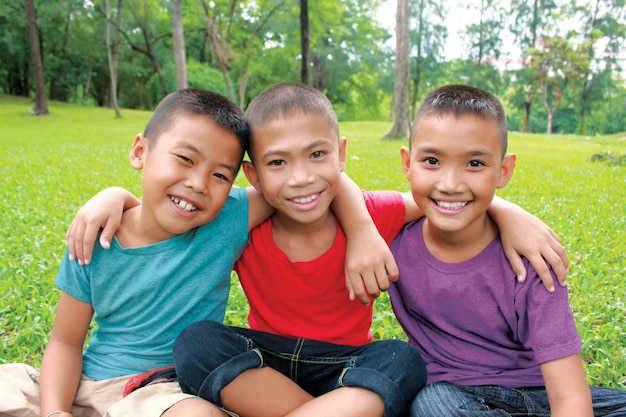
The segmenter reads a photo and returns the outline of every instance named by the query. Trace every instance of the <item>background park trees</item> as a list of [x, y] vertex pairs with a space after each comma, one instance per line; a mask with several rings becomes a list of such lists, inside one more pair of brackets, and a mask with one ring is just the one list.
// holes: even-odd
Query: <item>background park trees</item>
[[[505, 102], [511, 129], [538, 132], [547, 131], [588, 134], [626, 131], [626, 5], [624, 0], [474, 0], [463, 6], [449, 0], [96, 0], [11, 0], [0, 3], [0, 93], [36, 98], [35, 113], [45, 113], [46, 99], [112, 107], [123, 117], [123, 107], [152, 109], [164, 94], [185, 85], [210, 89], [228, 95], [244, 109], [250, 99], [271, 83], [304, 79], [330, 96], [341, 120], [395, 120], [399, 110], [409, 122], [422, 96], [432, 88], [447, 83], [466, 83], [490, 90]], [[444, 55], [444, 44], [458, 29], [462, 54], [452, 57]], [[396, 32], [393, 24], [398, 2], [408, 11], [408, 29]], [[463, 20], [454, 29], [446, 24], [446, 16], [462, 6]], [[406, 61], [396, 60], [395, 41], [403, 41], [401, 49], [409, 52]], [[394, 100], [395, 75], [402, 75], [401, 100]], [[389, 15], [389, 26], [379, 20], [380, 15]], [[401, 74], [395, 66], [400, 63], [407, 73]], [[400, 110], [394, 108], [396, 101], [402, 103]], [[397, 33], [405, 39], [392, 39]]]

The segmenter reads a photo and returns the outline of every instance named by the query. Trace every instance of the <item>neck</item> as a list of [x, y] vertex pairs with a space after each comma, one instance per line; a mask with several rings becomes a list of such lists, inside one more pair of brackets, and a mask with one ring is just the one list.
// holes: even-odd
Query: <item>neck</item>
[[442, 261], [448, 263], [457, 263], [466, 261], [476, 256], [486, 248], [489, 244], [499, 233], [497, 226], [489, 216], [485, 215], [464, 229], [456, 231], [447, 231], [439, 229], [425, 218], [422, 228], [423, 235], [426, 246], [433, 256]]
[[330, 211], [324, 217], [310, 223], [301, 223], [284, 216], [277, 212], [272, 217], [272, 235], [275, 243], [288, 257], [293, 262], [303, 262], [310, 261], [317, 258], [326, 252], [332, 246], [337, 232], [337, 228], [335, 216]]

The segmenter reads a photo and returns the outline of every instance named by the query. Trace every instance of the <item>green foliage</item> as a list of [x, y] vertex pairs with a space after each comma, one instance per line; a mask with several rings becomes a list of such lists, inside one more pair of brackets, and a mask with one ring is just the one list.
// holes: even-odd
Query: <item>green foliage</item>
[[[64, 251], [64, 232], [81, 204], [102, 188], [113, 185], [123, 186], [139, 196], [139, 175], [128, 166], [128, 152], [135, 134], [142, 131], [150, 116], [149, 112], [123, 109], [121, 120], [110, 109], [82, 107], [55, 102], [49, 103], [51, 115], [46, 117], [30, 117], [31, 100], [0, 96], [0, 118], [12, 122], [0, 124], [0, 185], [4, 191], [0, 205], [0, 363], [23, 361], [38, 365], [50, 330], [59, 293], [53, 282]], [[500, 192], [501, 196], [520, 205], [549, 223], [565, 243], [570, 259], [569, 287], [571, 303], [580, 333], [584, 340], [583, 355], [590, 383], [626, 389], [626, 240], [623, 201], [626, 179], [623, 165], [591, 161], [592, 155], [626, 155], [626, 135], [588, 137], [563, 135], [555, 136], [510, 133], [510, 151], [519, 155], [516, 172], [508, 186]], [[399, 149], [406, 142], [378, 140], [390, 127], [386, 122], [344, 122], [339, 126], [349, 141], [346, 172], [365, 189], [391, 189], [407, 191], [408, 185], [400, 167]], [[387, 295], [383, 295], [376, 303], [372, 330], [376, 339], [405, 338], [395, 319]], [[226, 319], [228, 324], [246, 326], [247, 302], [234, 274]], [[241, 177], [237, 184], [246, 185]]]

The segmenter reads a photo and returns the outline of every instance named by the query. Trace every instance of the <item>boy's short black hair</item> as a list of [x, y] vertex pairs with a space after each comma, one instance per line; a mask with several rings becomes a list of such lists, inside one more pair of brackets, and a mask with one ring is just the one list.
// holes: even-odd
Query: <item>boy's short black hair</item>
[[448, 85], [436, 89], [429, 93], [423, 100], [415, 117], [412, 136], [422, 117], [434, 115], [437, 116], [447, 114], [452, 114], [458, 117], [467, 114], [474, 115], [485, 119], [489, 118], [495, 121], [500, 131], [500, 138], [503, 149], [502, 154], [506, 153], [508, 139], [506, 115], [503, 107], [500, 101], [493, 95], [483, 90], [473, 87], [465, 85]]
[[144, 135], [150, 141], [156, 140], [163, 132], [171, 126], [176, 117], [183, 115], [203, 115], [209, 118], [222, 128], [234, 134], [238, 139], [242, 149], [241, 156], [242, 158], [249, 145], [250, 132], [248, 123], [241, 110], [229, 99], [217, 93], [200, 89], [189, 88], [178, 90], [169, 94], [159, 103], [145, 128]]
[[245, 114], [250, 124], [252, 136], [248, 154], [254, 145], [254, 129], [264, 125], [275, 119], [296, 113], [311, 114], [322, 116], [339, 138], [338, 122], [331, 102], [322, 92], [306, 84], [282, 82], [272, 85], [258, 95], [255, 99], [250, 102]]

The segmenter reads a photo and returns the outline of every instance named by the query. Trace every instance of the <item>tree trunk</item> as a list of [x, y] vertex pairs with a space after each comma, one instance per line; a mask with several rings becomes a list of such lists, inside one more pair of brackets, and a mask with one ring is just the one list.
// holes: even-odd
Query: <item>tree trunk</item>
[[33, 69], [33, 73], [35, 81], [35, 100], [36, 104], [34, 113], [37, 115], [47, 115], [49, 112], [47, 106], [43, 68], [36, 17], [36, 12], [33, 0], [25, 0], [24, 4], [27, 20], [31, 54], [31, 58]]
[[115, 34], [113, 40], [111, 40], [111, 20], [109, 0], [104, 0], [106, 20], [105, 25], [105, 32], [107, 56], [110, 76], [110, 92], [111, 104], [114, 109], [117, 118], [121, 117], [117, 95], [117, 64], [118, 60], [117, 47], [119, 43], [118, 38], [118, 30], [121, 17], [121, 12], [122, 0], [118, 0], [117, 7], [117, 24], [114, 31]]
[[408, 137], [410, 132], [410, 124], [408, 115], [409, 111], [409, 59], [408, 8], [408, 0], [397, 0], [396, 25], [396, 52], [394, 93], [393, 104], [393, 124], [390, 131], [382, 138], [385, 139]]
[[524, 133], [528, 133], [530, 128], [529, 126], [530, 122], [531, 104], [533, 103], [529, 102], [525, 102], [524, 105], [524, 109], [525, 113], [523, 125], [523, 131]]
[[309, 67], [309, 29], [308, 6], [308, 0], [300, 0], [300, 23], [301, 45], [301, 53], [302, 57], [301, 62], [301, 82], [305, 84], [310, 84]]
[[188, 87], [188, 82], [186, 66], [186, 59], [183, 27], [182, 20], [182, 9], [181, 0], [171, 0], [171, 9], [173, 33], [173, 40], [174, 58], [176, 70], [176, 89], [179, 90]]

